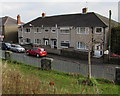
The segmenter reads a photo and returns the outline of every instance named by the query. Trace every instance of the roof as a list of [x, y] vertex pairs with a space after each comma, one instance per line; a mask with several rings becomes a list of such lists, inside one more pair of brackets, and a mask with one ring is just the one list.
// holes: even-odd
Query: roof
[[41, 18], [43, 17], [39, 17], [25, 24], [24, 27], [29, 27], [30, 25], [30, 24], [35, 27], [42, 27], [40, 26], [48, 27], [52, 27], [56, 25], [57, 23], [57, 26], [70, 26], [79, 27], [77, 26], [84, 27], [107, 27], [107, 23], [106, 25], [94, 12], [88, 12], [90, 13], [82, 14], [84, 13], [72, 14], [60, 15], [52, 16], [48, 16]]
[[[97, 17], [98, 15], [98, 19], [99, 17], [108, 27], [109, 25], [109, 19], [106, 17], [96, 13], [95, 13]], [[118, 25], [119, 23], [120, 25], [120, 23], [113, 20], [111, 20], [111, 26], [114, 27]]]
[[[7, 16], [0, 18], [0, 26], [5, 25], [17, 25], [17, 20], [12, 18], [8, 16]], [[23, 22], [20, 23], [25, 24]]]

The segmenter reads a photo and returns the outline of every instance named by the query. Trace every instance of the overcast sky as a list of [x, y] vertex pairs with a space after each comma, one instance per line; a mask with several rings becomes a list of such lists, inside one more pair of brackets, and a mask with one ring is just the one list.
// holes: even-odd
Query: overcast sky
[[25, 22], [25, 23], [30, 21], [38, 17], [41, 17], [41, 15], [44, 11], [45, 12], [47, 16], [59, 15], [64, 14], [71, 14], [80, 13], [82, 12], [82, 8], [86, 7], [88, 8], [88, 12], [95, 12], [104, 16], [109, 17], [109, 10], [113, 11], [112, 12], [112, 19], [118, 21], [118, 4], [119, 0], [25, 0], [1, 0], [0, 3], [0, 17], [7, 16], [9, 16], [16, 19], [16, 18], [19, 13], [21, 17], [21, 21]]

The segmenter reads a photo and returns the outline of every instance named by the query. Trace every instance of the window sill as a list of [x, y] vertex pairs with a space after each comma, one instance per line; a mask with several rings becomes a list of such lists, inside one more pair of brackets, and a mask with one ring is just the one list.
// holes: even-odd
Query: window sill
[[76, 34], [85, 35], [89, 35], [89, 33], [78, 33]]
[[77, 48], [77, 50], [86, 50], [87, 51], [89, 49]]
[[62, 46], [60, 47], [63, 48], [68, 48], [70, 47]]
[[71, 33], [59, 33], [65, 35], [69, 35]]

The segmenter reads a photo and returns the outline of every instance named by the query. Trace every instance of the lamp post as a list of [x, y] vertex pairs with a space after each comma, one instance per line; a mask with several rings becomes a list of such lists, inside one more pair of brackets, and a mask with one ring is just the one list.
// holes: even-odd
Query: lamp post
[[109, 55], [108, 60], [110, 61], [111, 48], [111, 17], [112, 13], [111, 15], [111, 10], [109, 10], [109, 53], [108, 57]]

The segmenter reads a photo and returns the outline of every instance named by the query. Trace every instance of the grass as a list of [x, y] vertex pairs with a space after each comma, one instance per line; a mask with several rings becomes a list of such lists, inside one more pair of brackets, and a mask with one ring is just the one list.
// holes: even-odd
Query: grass
[[[19, 63], [15, 61], [7, 61], [3, 60], [2, 63], [3, 63], [1, 67], [2, 67], [2, 90], [3, 94], [119, 94], [120, 86], [118, 85], [116, 85], [112, 82], [108, 80], [104, 79], [96, 79], [92, 78], [92, 80], [95, 84], [92, 86], [85, 85], [82, 81], [86, 80], [86, 77], [83, 76], [78, 74], [61, 72], [55, 71], [47, 71], [41, 70], [41, 69], [34, 66], [27, 65], [22, 63]], [[51, 82], [53, 82], [56, 84], [52, 85], [48, 84]]]

